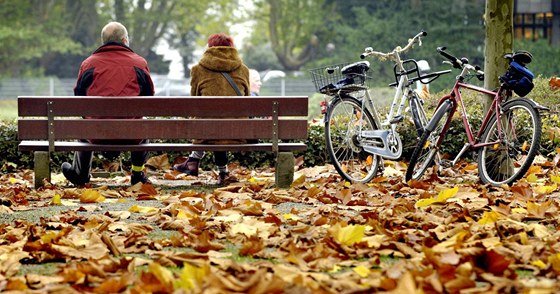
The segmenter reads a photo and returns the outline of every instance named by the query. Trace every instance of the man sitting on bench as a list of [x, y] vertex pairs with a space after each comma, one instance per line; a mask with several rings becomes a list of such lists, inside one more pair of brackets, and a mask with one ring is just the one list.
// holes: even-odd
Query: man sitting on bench
[[[101, 35], [103, 45], [99, 48], [81, 64], [77, 81], [74, 91], [75, 96], [154, 96], [154, 88], [146, 60], [132, 51], [129, 47], [129, 39], [126, 27], [117, 22], [109, 22], [102, 30]], [[66, 162], [62, 164], [61, 169], [65, 177], [76, 186], [84, 185], [90, 181], [90, 171], [93, 154], [92, 150], [75, 152], [72, 164]], [[143, 172], [147, 155], [146, 151], [131, 152], [132, 170], [131, 185], [141, 182], [146, 183], [150, 182]], [[115, 140], [123, 144], [139, 144], [139, 141], [121, 140]], [[91, 143], [97, 143], [101, 144], [110, 142], [97, 140], [90, 140]], [[134, 117], [140, 119], [142, 117]]]

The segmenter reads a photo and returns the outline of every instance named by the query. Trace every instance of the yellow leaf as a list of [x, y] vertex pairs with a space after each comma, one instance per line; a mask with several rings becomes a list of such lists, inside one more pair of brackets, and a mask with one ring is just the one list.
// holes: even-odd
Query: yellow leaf
[[519, 233], [520, 240], [522, 245], [527, 245], [529, 244], [529, 240], [526, 232], [523, 231]]
[[284, 219], [287, 220], [293, 220], [297, 221], [300, 220], [300, 217], [297, 216], [289, 213], [285, 213], [287, 214], [283, 214]]
[[545, 269], [547, 266], [543, 261], [539, 260], [534, 260], [530, 263], [533, 265], [541, 269]]
[[186, 211], [180, 210], [179, 211], [176, 216], [177, 219], [190, 219], [190, 217], [184, 212]]
[[425, 207], [435, 203], [444, 203], [450, 198], [454, 196], [458, 191], [458, 187], [454, 187], [454, 188], [444, 190], [439, 193], [437, 197], [432, 197], [425, 199], [421, 199], [416, 202], [416, 207]]
[[555, 182], [553, 185], [549, 186], [539, 186], [534, 188], [534, 190], [537, 194], [544, 195], [550, 194], [556, 190], [557, 189], [557, 185]]
[[10, 176], [9, 181], [11, 184], [22, 183], [22, 181], [18, 179], [11, 177]]
[[498, 213], [494, 211], [489, 211], [491, 212], [484, 212], [483, 216], [482, 217], [477, 223], [484, 225], [485, 224], [490, 224], [496, 222], [500, 217], [499, 213]]
[[368, 276], [369, 275], [371, 271], [366, 267], [360, 265], [354, 268], [353, 267], [353, 271], [357, 273], [360, 277], [364, 278]]
[[370, 155], [366, 158], [366, 163], [368, 166], [372, 166], [371, 165], [373, 162], [373, 157], [374, 156]]
[[530, 201], [527, 202], [527, 211], [528, 213], [538, 217], [544, 217], [546, 213], [546, 212], [550, 207], [552, 203], [550, 200], [540, 204]]
[[527, 141], [524, 141], [521, 148], [522, 151], [527, 151], [529, 147], [529, 145]]
[[155, 275], [162, 285], [172, 285], [174, 279], [173, 274], [171, 271], [166, 268], [155, 262], [153, 262], [149, 265], [149, 269], [151, 273]]
[[552, 266], [553, 270], [557, 273], [560, 273], [560, 253], [556, 253], [558, 254], [551, 255], [548, 257], [548, 261]]
[[80, 197], [80, 202], [85, 203], [97, 203], [105, 201], [105, 197], [101, 195], [98, 191], [91, 189], [85, 189], [82, 193]]
[[560, 176], [556, 175], [551, 175], [551, 177], [550, 177], [552, 182], [557, 184], [560, 183]]
[[61, 198], [62, 197], [58, 194], [55, 194], [52, 199], [51, 202], [52, 205], [62, 205]]
[[197, 267], [192, 265], [188, 263], [183, 263], [183, 269], [181, 272], [180, 279], [176, 280], [174, 285], [176, 290], [177, 289], [192, 290], [199, 287], [208, 273], [208, 268], [207, 264], [202, 267]]
[[512, 213], [527, 213], [527, 210], [524, 208], [522, 208], [518, 207], [520, 208], [515, 208], [511, 209]]
[[134, 205], [130, 207], [128, 211], [130, 212], [137, 213], [141, 213], [156, 212], [158, 209], [154, 207], [150, 207], [135, 205]]
[[327, 272], [331, 273], [335, 273], [339, 272], [342, 268], [338, 265], [334, 265], [332, 269]]
[[533, 173], [529, 175], [528, 175], [526, 179], [527, 179], [527, 182], [534, 183], [538, 181], [538, 177]]
[[54, 232], [49, 232], [44, 234], [40, 236], [42, 243], [51, 243], [52, 240], [56, 238], [58, 234]]
[[365, 230], [365, 226], [361, 225], [349, 225], [345, 227], [340, 227], [342, 226], [338, 223], [330, 229], [333, 235], [335, 240], [340, 244], [351, 246], [358, 242], [362, 241], [364, 234]]
[[292, 182], [291, 187], [295, 187], [303, 184], [304, 182], [305, 184], [306, 176], [302, 174], [301, 176]]

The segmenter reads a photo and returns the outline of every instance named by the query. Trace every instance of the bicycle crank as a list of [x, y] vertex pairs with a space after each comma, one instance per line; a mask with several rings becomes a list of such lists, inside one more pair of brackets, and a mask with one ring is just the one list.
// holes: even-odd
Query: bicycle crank
[[368, 131], [362, 131], [361, 134], [363, 140], [362, 144], [364, 151], [389, 159], [397, 159], [401, 157], [403, 148], [401, 139], [398, 133], [393, 132], [390, 130], [372, 130]]

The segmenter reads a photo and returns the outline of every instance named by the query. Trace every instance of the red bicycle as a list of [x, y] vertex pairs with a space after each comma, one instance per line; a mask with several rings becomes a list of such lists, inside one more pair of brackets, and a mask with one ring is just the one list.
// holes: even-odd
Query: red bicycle
[[[510, 184], [523, 177], [531, 165], [539, 149], [542, 130], [540, 111], [548, 109], [527, 98], [512, 98], [512, 91], [521, 96], [527, 95], [533, 87], [532, 80], [533, 74], [524, 66], [532, 61], [532, 55], [526, 51], [519, 51], [503, 56], [510, 61], [510, 66], [506, 74], [500, 77], [500, 87], [494, 92], [471, 84], [467, 81], [474, 76], [480, 80], [484, 80], [484, 74], [478, 66], [469, 65], [467, 58], [457, 58], [445, 51], [446, 47], [440, 47], [436, 50], [449, 60], [443, 62], [449, 64], [461, 71], [450, 94], [441, 98], [434, 114], [424, 131], [412, 154], [406, 174], [406, 180], [415, 179], [421, 179], [426, 169], [434, 163], [441, 167], [448, 165], [454, 166], [461, 156], [468, 150], [478, 150], [478, 169], [479, 175], [483, 182], [498, 186], [504, 184]], [[458, 110], [458, 106], [468, 140], [454, 160], [450, 162], [441, 159], [438, 151], [454, 114]], [[466, 89], [492, 96], [493, 100], [491, 106], [483, 118], [482, 123], [475, 137], [471, 127], [461, 94], [462, 89]]]

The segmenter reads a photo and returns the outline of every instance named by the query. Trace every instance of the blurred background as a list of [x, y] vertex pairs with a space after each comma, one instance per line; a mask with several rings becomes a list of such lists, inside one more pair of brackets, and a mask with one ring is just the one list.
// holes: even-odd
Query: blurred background
[[[434, 48], [445, 45], [455, 55], [468, 57], [472, 64], [483, 65], [485, 0], [400, 0], [214, 0], [207, 1], [185, 0], [1, 0], [0, 5], [0, 118], [16, 118], [15, 98], [19, 95], [72, 95], [75, 81], [80, 63], [100, 45], [100, 30], [107, 22], [115, 20], [124, 24], [129, 30], [131, 48], [147, 59], [153, 76], [157, 95], [189, 95], [190, 68], [196, 64], [205, 48], [207, 36], [213, 33], [224, 32], [232, 35], [245, 63], [260, 72], [263, 83], [260, 95], [310, 95], [310, 116], [318, 114], [320, 95], [314, 95], [315, 89], [308, 70], [328, 65], [357, 61], [366, 46], [378, 51], [388, 51], [399, 45], [405, 45], [407, 40], [421, 30], [428, 31], [421, 47], [414, 48], [404, 57], [426, 60], [433, 71], [446, 69]], [[538, 77], [558, 76], [560, 66], [560, 0], [514, 0], [514, 49], [524, 49], [533, 52], [535, 61], [528, 66]], [[392, 89], [386, 86], [393, 81], [393, 63], [371, 60], [375, 96], [381, 102], [392, 99]], [[438, 91], [451, 87], [454, 76], [448, 74], [431, 84], [431, 91]]]

